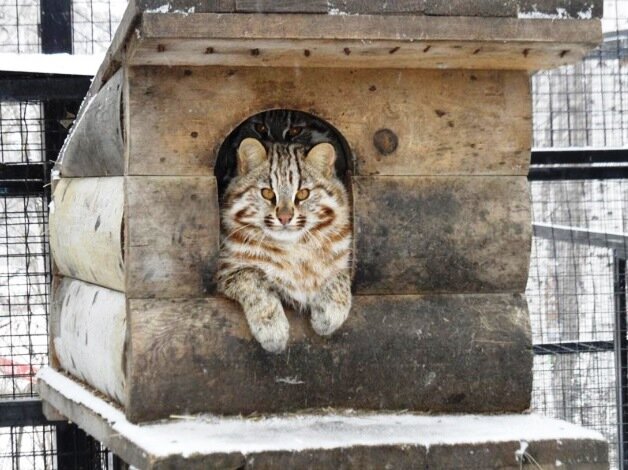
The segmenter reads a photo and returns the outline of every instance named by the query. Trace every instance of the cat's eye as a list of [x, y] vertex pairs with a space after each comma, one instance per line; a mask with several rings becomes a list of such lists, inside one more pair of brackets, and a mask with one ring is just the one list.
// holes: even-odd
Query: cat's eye
[[267, 200], [272, 201], [275, 197], [274, 191], [270, 188], [263, 188], [261, 191], [262, 197]]
[[255, 126], [256, 131], [261, 134], [263, 134], [267, 132], [267, 126], [262, 123], [256, 123]]
[[303, 128], [303, 127], [298, 126], [294, 126], [289, 129], [287, 134], [291, 137], [294, 137], [298, 135], [302, 132]]
[[302, 201], [307, 199], [309, 197], [310, 193], [309, 189], [303, 188], [296, 193], [296, 198], [298, 201]]

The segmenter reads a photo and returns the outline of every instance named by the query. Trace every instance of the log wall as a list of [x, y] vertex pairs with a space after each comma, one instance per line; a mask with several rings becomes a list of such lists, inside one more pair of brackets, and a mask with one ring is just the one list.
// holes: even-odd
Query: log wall
[[[125, 70], [124, 104], [98, 95], [93, 100], [123, 110], [126, 133], [121, 152], [106, 158], [123, 168], [121, 177], [110, 177], [107, 167], [82, 159], [68, 144], [51, 219], [52, 249], [61, 275], [51, 322], [53, 345], [60, 367], [122, 404], [129, 418], [137, 422], [193, 412], [239, 413], [288, 411], [327, 406], [373, 409], [408, 409], [427, 412], [484, 412], [523, 411], [529, 406], [532, 361], [526, 302], [521, 296], [527, 277], [530, 244], [529, 203], [526, 176], [530, 147], [529, 81], [526, 72], [493, 71], [312, 69], [197, 67], [132, 67]], [[254, 342], [238, 305], [213, 295], [212, 280], [219, 248], [219, 210], [213, 164], [223, 139], [248, 116], [272, 108], [300, 109], [325, 119], [344, 135], [353, 153], [352, 191], [357, 260], [353, 310], [346, 325], [329, 340], [314, 335], [305, 316], [289, 312], [291, 339], [288, 353], [269, 356]], [[395, 149], [384, 149], [375, 136], [384, 129], [398, 141]], [[74, 134], [80, 137], [82, 128], [99, 108], [88, 107]], [[97, 173], [97, 178], [69, 178]]]

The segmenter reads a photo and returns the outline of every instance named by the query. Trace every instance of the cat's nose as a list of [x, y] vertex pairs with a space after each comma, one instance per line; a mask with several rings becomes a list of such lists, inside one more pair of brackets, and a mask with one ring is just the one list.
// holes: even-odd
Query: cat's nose
[[288, 207], [281, 207], [277, 209], [277, 217], [281, 223], [283, 225], [287, 225], [291, 220], [293, 216], [293, 210]]

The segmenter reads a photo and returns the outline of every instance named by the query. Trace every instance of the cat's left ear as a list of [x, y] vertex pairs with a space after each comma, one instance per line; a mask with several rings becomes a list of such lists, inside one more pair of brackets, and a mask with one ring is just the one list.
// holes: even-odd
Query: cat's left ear
[[237, 153], [237, 167], [239, 175], [244, 175], [263, 162], [267, 157], [266, 151], [261, 142], [253, 138], [245, 138], [239, 145]]
[[332, 176], [334, 165], [336, 158], [336, 153], [333, 145], [326, 143], [320, 143], [312, 148], [307, 154], [305, 160], [307, 163], [314, 167], [326, 177]]

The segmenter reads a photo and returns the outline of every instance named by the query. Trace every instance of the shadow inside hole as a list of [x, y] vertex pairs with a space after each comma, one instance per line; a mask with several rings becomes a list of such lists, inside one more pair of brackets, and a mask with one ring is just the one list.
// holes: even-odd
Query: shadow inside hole
[[277, 142], [284, 143], [299, 143], [304, 145], [307, 151], [317, 144], [324, 142], [332, 143], [336, 151], [336, 160], [335, 164], [336, 176], [347, 185], [347, 177], [352, 171], [352, 162], [350, 149], [345, 139], [337, 129], [327, 122], [311, 114], [301, 111], [282, 109], [274, 109], [253, 115], [236, 127], [227, 137], [221, 146], [216, 160], [214, 173], [218, 184], [218, 193], [221, 199], [230, 181], [237, 173], [237, 165], [236, 154], [238, 146], [243, 139], [251, 137], [261, 141], [268, 150], [270, 144]]

